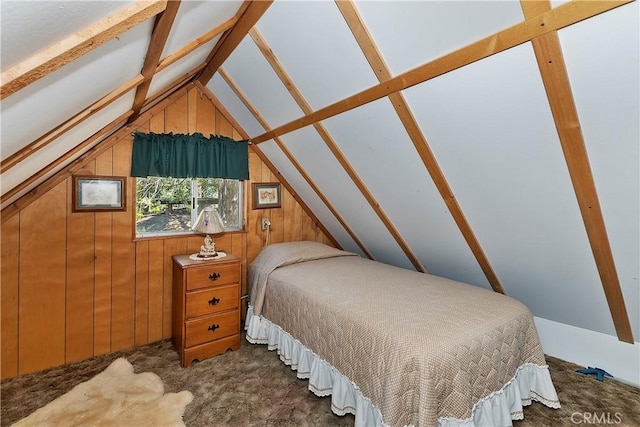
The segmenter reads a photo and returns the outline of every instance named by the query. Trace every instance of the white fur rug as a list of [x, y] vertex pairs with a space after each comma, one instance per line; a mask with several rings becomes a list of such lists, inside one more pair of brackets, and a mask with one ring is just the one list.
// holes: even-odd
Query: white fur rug
[[125, 358], [119, 358], [101, 373], [89, 380], [76, 386], [70, 391], [18, 422], [13, 426], [66, 426], [164, 426], [185, 426], [182, 418], [185, 408], [193, 399], [192, 393], [188, 391], [164, 394], [164, 387], [162, 381], [156, 374], [148, 372], [135, 374], [132, 366]]

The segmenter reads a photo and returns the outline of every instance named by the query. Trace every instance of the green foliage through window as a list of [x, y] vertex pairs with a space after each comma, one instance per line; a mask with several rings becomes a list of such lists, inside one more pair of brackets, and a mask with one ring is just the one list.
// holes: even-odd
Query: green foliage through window
[[155, 234], [176, 233], [189, 231], [199, 212], [206, 206], [213, 205], [218, 209], [226, 228], [241, 229], [241, 181], [229, 179], [213, 178], [181, 178], [147, 177], [136, 179], [136, 234], [146, 236]]

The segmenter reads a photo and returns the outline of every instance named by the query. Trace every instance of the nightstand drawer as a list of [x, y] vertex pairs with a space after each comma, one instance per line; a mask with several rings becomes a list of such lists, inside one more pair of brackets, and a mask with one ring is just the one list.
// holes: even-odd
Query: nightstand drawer
[[191, 290], [233, 283], [239, 283], [240, 279], [240, 269], [238, 264], [229, 264], [225, 265], [213, 265], [202, 268], [192, 269], [187, 271], [187, 290]]
[[186, 330], [185, 347], [189, 347], [218, 339], [239, 333], [240, 327], [239, 311], [234, 311], [188, 321], [185, 322]]
[[228, 310], [237, 308], [239, 305], [239, 284], [228, 285], [190, 292], [186, 293], [186, 319], [200, 316], [217, 313]]

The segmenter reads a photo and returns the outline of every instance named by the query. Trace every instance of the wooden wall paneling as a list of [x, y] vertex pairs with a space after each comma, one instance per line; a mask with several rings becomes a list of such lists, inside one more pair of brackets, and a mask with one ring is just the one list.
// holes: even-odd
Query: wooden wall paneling
[[233, 127], [229, 120], [225, 116], [221, 114], [216, 114], [215, 118], [216, 128], [216, 133], [219, 135], [232, 137], [233, 133]]
[[[89, 212], [72, 212], [73, 204], [73, 178], [68, 178], [66, 182], [67, 186], [67, 197], [65, 203], [67, 214], [66, 276], [66, 322], [65, 341], [66, 345], [65, 358], [66, 363], [82, 360], [93, 356], [94, 350], [94, 331], [93, 324], [94, 320], [95, 238], [95, 213]], [[86, 165], [77, 173], [85, 175], [95, 175], [95, 161]]]
[[[127, 211], [112, 213], [112, 307], [111, 352], [134, 346], [135, 312], [135, 246], [132, 239], [133, 221], [133, 193], [135, 193], [134, 179], [129, 177], [126, 181], [126, 199]], [[130, 171], [132, 136], [130, 135], [113, 147], [113, 173], [117, 176], [129, 176]]]
[[[634, 339], [611, 248], [594, 180], [566, 67], [557, 31], [552, 31], [533, 39], [532, 43], [567, 166], [593, 254], [616, 331], [619, 340], [633, 344]], [[550, 1], [520, 1], [525, 17], [533, 17], [551, 9]]]
[[163, 339], [164, 287], [164, 257], [164, 241], [159, 239], [149, 240], [148, 253], [148, 342], [154, 342]]
[[194, 87], [187, 92], [187, 133], [192, 134], [197, 131], [200, 132], [197, 128], [197, 111], [198, 103], [197, 105], [198, 92]]
[[169, 132], [178, 133], [188, 133], [188, 116], [187, 112], [188, 108], [188, 96], [182, 96], [173, 103], [168, 106], [165, 110], [165, 117], [164, 132], [169, 133]]
[[19, 286], [19, 365], [18, 374], [20, 375], [64, 364], [65, 360], [65, 334], [66, 230], [66, 198], [67, 184], [63, 181], [26, 208], [20, 214], [20, 241], [19, 245], [20, 257]]
[[216, 134], [216, 110], [212, 103], [195, 87], [193, 91], [197, 94], [196, 103], [196, 129], [207, 137], [211, 134]]
[[135, 243], [135, 324], [134, 343], [136, 346], [148, 343], [149, 329], [149, 260], [150, 256], [149, 251], [149, 240], [143, 240]]
[[183, 238], [164, 239], [164, 257], [163, 264], [164, 268], [163, 289], [163, 312], [162, 323], [163, 339], [171, 338], [172, 334], [172, 287], [173, 281], [172, 266], [172, 256], [178, 254], [183, 254], [187, 253], [187, 239]]
[[[94, 291], [94, 340], [94, 355], [106, 354], [111, 350], [111, 290], [112, 268], [111, 256], [112, 246], [112, 212], [101, 212], [94, 215], [95, 227], [95, 234]], [[108, 176], [113, 175], [113, 149], [111, 148], [96, 158], [95, 165], [95, 174]]]
[[[194, 236], [186, 237], [187, 241], [187, 252], [192, 253], [199, 252], [200, 248], [204, 242], [204, 235], [198, 234]], [[214, 240], [216, 244], [216, 247], [218, 247], [218, 241], [219, 237], [214, 235]]]
[[252, 209], [253, 199], [253, 189], [251, 184], [255, 182], [259, 182], [261, 175], [262, 162], [259, 158], [257, 154], [250, 150], [249, 153], [249, 166], [250, 184], [248, 187], [248, 194], [245, 199], [248, 206], [247, 225], [246, 223], [247, 235], [247, 262], [250, 264], [257, 255], [263, 246], [264, 242], [264, 238], [260, 223], [263, 209]]
[[304, 212], [302, 212], [302, 234], [301, 239], [306, 240], [315, 241], [316, 237], [316, 228], [315, 224], [311, 218]]
[[0, 339], [0, 379], [15, 377], [18, 373], [18, 336], [19, 326], [18, 322], [19, 294], [19, 262], [20, 216], [16, 215], [1, 225], [0, 250], [1, 254], [0, 259], [1, 268], [0, 273], [1, 286], [0, 295], [1, 334]]

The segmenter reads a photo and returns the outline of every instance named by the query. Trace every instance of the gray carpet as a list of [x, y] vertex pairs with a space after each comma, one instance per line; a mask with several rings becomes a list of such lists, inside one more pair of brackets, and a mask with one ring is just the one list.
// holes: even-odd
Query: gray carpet
[[[319, 398], [307, 390], [307, 380], [297, 380], [294, 372], [282, 363], [276, 353], [268, 351], [264, 345], [251, 345], [242, 338], [242, 349], [194, 364], [189, 368], [180, 368], [178, 355], [169, 340], [115, 353], [29, 375], [3, 381], [0, 388], [1, 426], [8, 426], [71, 389], [75, 385], [91, 378], [103, 370], [118, 357], [126, 357], [133, 365], [136, 372], [152, 371], [162, 377], [167, 393], [188, 390], [194, 394], [194, 401], [187, 406], [184, 417], [187, 426], [348, 426], [354, 423], [354, 416], [338, 417], [330, 410], [330, 398]], [[567, 426], [605, 424], [624, 426], [640, 426], [640, 389], [608, 379], [601, 383], [594, 378], [574, 373], [578, 366], [550, 357], [548, 363], [562, 406], [560, 410], [553, 410], [535, 402], [524, 410], [525, 420], [513, 422], [515, 427], [536, 426]]]

